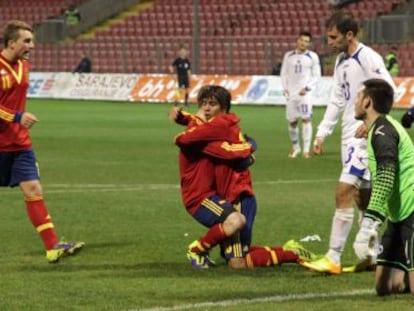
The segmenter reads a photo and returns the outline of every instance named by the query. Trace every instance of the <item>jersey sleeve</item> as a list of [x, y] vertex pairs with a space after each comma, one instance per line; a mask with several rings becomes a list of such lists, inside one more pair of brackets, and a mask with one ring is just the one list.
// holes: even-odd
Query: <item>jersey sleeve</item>
[[195, 124], [201, 124], [204, 122], [196, 116], [187, 112], [183, 111], [180, 111], [175, 121], [177, 124], [184, 125], [184, 126], [191, 125], [192, 122], [195, 122]]
[[194, 143], [206, 142], [217, 141], [226, 141], [228, 134], [228, 124], [222, 120], [220, 121], [213, 120], [212, 122], [207, 122], [195, 127], [192, 127], [185, 131], [177, 135], [175, 139], [175, 143], [179, 146], [186, 146], [190, 145]]
[[225, 141], [223, 142], [215, 141], [217, 142], [213, 142], [206, 144], [203, 148], [201, 152], [212, 157], [220, 159], [228, 160], [232, 160], [249, 157], [252, 153], [252, 146], [248, 143], [245, 142], [236, 144], [231, 144]]
[[21, 112], [16, 111], [6, 107], [0, 103], [0, 120], [2, 120], [8, 122], [17, 122], [17, 120], [16, 120], [18, 116], [21, 116]]
[[[318, 131], [317, 129], [316, 137], [320, 137], [324, 138], [332, 134], [335, 127], [339, 119], [339, 114], [343, 111], [344, 107], [343, 93], [342, 86], [339, 79], [337, 71], [335, 71], [333, 78], [333, 87], [331, 95], [330, 100], [327, 105], [326, 111], [322, 120], [318, 126]], [[338, 59], [336, 63], [338, 63]]]
[[280, 75], [283, 89], [286, 90], [287, 90], [288, 84], [288, 53], [285, 53], [284, 57], [283, 58], [282, 64], [281, 71]]
[[311, 70], [311, 74], [310, 79], [306, 85], [305, 88], [309, 90], [313, 90], [315, 88], [321, 77], [321, 70], [319, 58], [317, 54], [313, 52], [310, 54], [312, 59], [313, 64]]
[[376, 172], [375, 181], [373, 185], [371, 196], [367, 211], [367, 216], [382, 221], [384, 221], [387, 214], [387, 203], [391, 196], [396, 180], [396, 176], [398, 165], [398, 153], [399, 135], [393, 126], [388, 122], [378, 122], [381, 124], [376, 124], [373, 132], [371, 141], [376, 163]]

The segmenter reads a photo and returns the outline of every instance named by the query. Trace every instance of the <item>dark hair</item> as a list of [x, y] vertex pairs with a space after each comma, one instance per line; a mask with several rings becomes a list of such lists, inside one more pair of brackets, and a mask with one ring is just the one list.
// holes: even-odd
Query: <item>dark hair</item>
[[299, 33], [299, 37], [304, 36], [306, 36], [310, 38], [310, 40], [312, 40], [312, 36], [310, 32], [308, 31], [302, 31]]
[[2, 38], [4, 46], [5, 47], [7, 47], [9, 41], [14, 41], [18, 39], [20, 34], [19, 35], [19, 30], [27, 30], [33, 33], [33, 31], [32, 27], [28, 24], [22, 21], [16, 20], [12, 20], [7, 23], [6, 24], [3, 29], [3, 34]]
[[329, 19], [327, 20], [325, 25], [328, 30], [333, 29], [331, 28], [336, 27], [339, 32], [344, 35], [349, 31], [352, 31], [355, 37], [358, 34], [359, 28], [358, 24], [353, 15], [351, 11], [344, 9], [337, 11], [333, 13]]
[[202, 87], [198, 93], [197, 98], [198, 105], [201, 106], [204, 101], [212, 98], [216, 99], [219, 104], [221, 108], [221, 110], [225, 111], [227, 113], [230, 111], [231, 107], [231, 93], [225, 88], [221, 86], [217, 85], [207, 85]]
[[382, 114], [388, 114], [392, 108], [394, 97], [394, 92], [393, 88], [389, 83], [384, 80], [380, 79], [370, 79], [363, 82], [365, 87], [364, 92], [364, 96], [368, 96], [372, 99], [374, 110]]

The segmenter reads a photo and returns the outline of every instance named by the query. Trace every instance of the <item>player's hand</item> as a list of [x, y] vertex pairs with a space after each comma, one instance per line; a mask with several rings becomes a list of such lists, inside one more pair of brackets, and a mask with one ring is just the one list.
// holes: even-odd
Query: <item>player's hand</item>
[[255, 157], [252, 155], [248, 156], [250, 157], [245, 158], [235, 161], [233, 167], [235, 171], [242, 171], [246, 170], [252, 165], [255, 163]]
[[289, 92], [287, 90], [283, 90], [283, 94], [287, 99], [289, 96]]
[[200, 108], [196, 113], [195, 116], [202, 120], [204, 122], [208, 121], [207, 120], [204, 112], [203, 109]]
[[170, 109], [169, 116], [169, 120], [174, 121], [176, 120], [181, 112], [182, 108], [180, 107], [173, 107]]
[[321, 137], [316, 137], [313, 144], [313, 150], [316, 155], [322, 155], [323, 153], [323, 145], [324, 139]]
[[375, 247], [374, 249], [375, 242], [378, 238], [378, 230], [381, 223], [365, 216], [361, 222], [361, 226], [353, 245], [356, 256], [361, 260], [365, 260], [375, 256]]
[[401, 119], [401, 124], [406, 128], [411, 128], [411, 126], [414, 120], [414, 118], [411, 112], [411, 108], [410, 110], [406, 111], [403, 115]]
[[306, 95], [307, 94], [307, 90], [304, 88], [300, 90], [299, 95], [302, 96]]
[[37, 117], [33, 114], [29, 112], [23, 112], [22, 116], [21, 117], [20, 124], [29, 129], [30, 128], [38, 121]]
[[363, 125], [360, 125], [357, 129], [355, 133], [355, 137], [358, 138], [367, 138], [368, 136], [368, 130], [365, 124], [361, 124]]
[[252, 147], [252, 152], [255, 152], [257, 149], [257, 144], [255, 140], [251, 137], [246, 134], [245, 133], [244, 137], [247, 143], [249, 143]]

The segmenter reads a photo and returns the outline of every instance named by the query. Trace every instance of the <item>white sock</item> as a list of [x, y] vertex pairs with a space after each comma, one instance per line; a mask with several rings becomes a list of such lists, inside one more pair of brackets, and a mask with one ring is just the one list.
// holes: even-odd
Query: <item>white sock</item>
[[289, 124], [288, 127], [288, 129], [289, 137], [292, 143], [294, 149], [298, 149], [300, 148], [299, 143], [299, 131], [298, 126], [294, 127]]
[[330, 240], [329, 246], [329, 250], [327, 256], [336, 263], [340, 263], [340, 258], [343, 251], [349, 234], [352, 227], [354, 215], [354, 208], [342, 208], [340, 209], [336, 209], [332, 224]]
[[302, 135], [304, 150], [304, 152], [310, 152], [310, 148], [312, 137], [313, 130], [311, 122], [305, 122], [307, 123], [302, 123]]

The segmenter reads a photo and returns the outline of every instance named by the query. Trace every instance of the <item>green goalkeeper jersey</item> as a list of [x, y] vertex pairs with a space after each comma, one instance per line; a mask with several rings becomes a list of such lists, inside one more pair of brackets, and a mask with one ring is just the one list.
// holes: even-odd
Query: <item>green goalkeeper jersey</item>
[[374, 122], [369, 131], [368, 138], [368, 145], [369, 167], [372, 177], [372, 192], [366, 216], [383, 221], [387, 218], [392, 222], [399, 222], [405, 219], [413, 213], [414, 209], [414, 146], [406, 130], [392, 117], [388, 116], [381, 116]]

